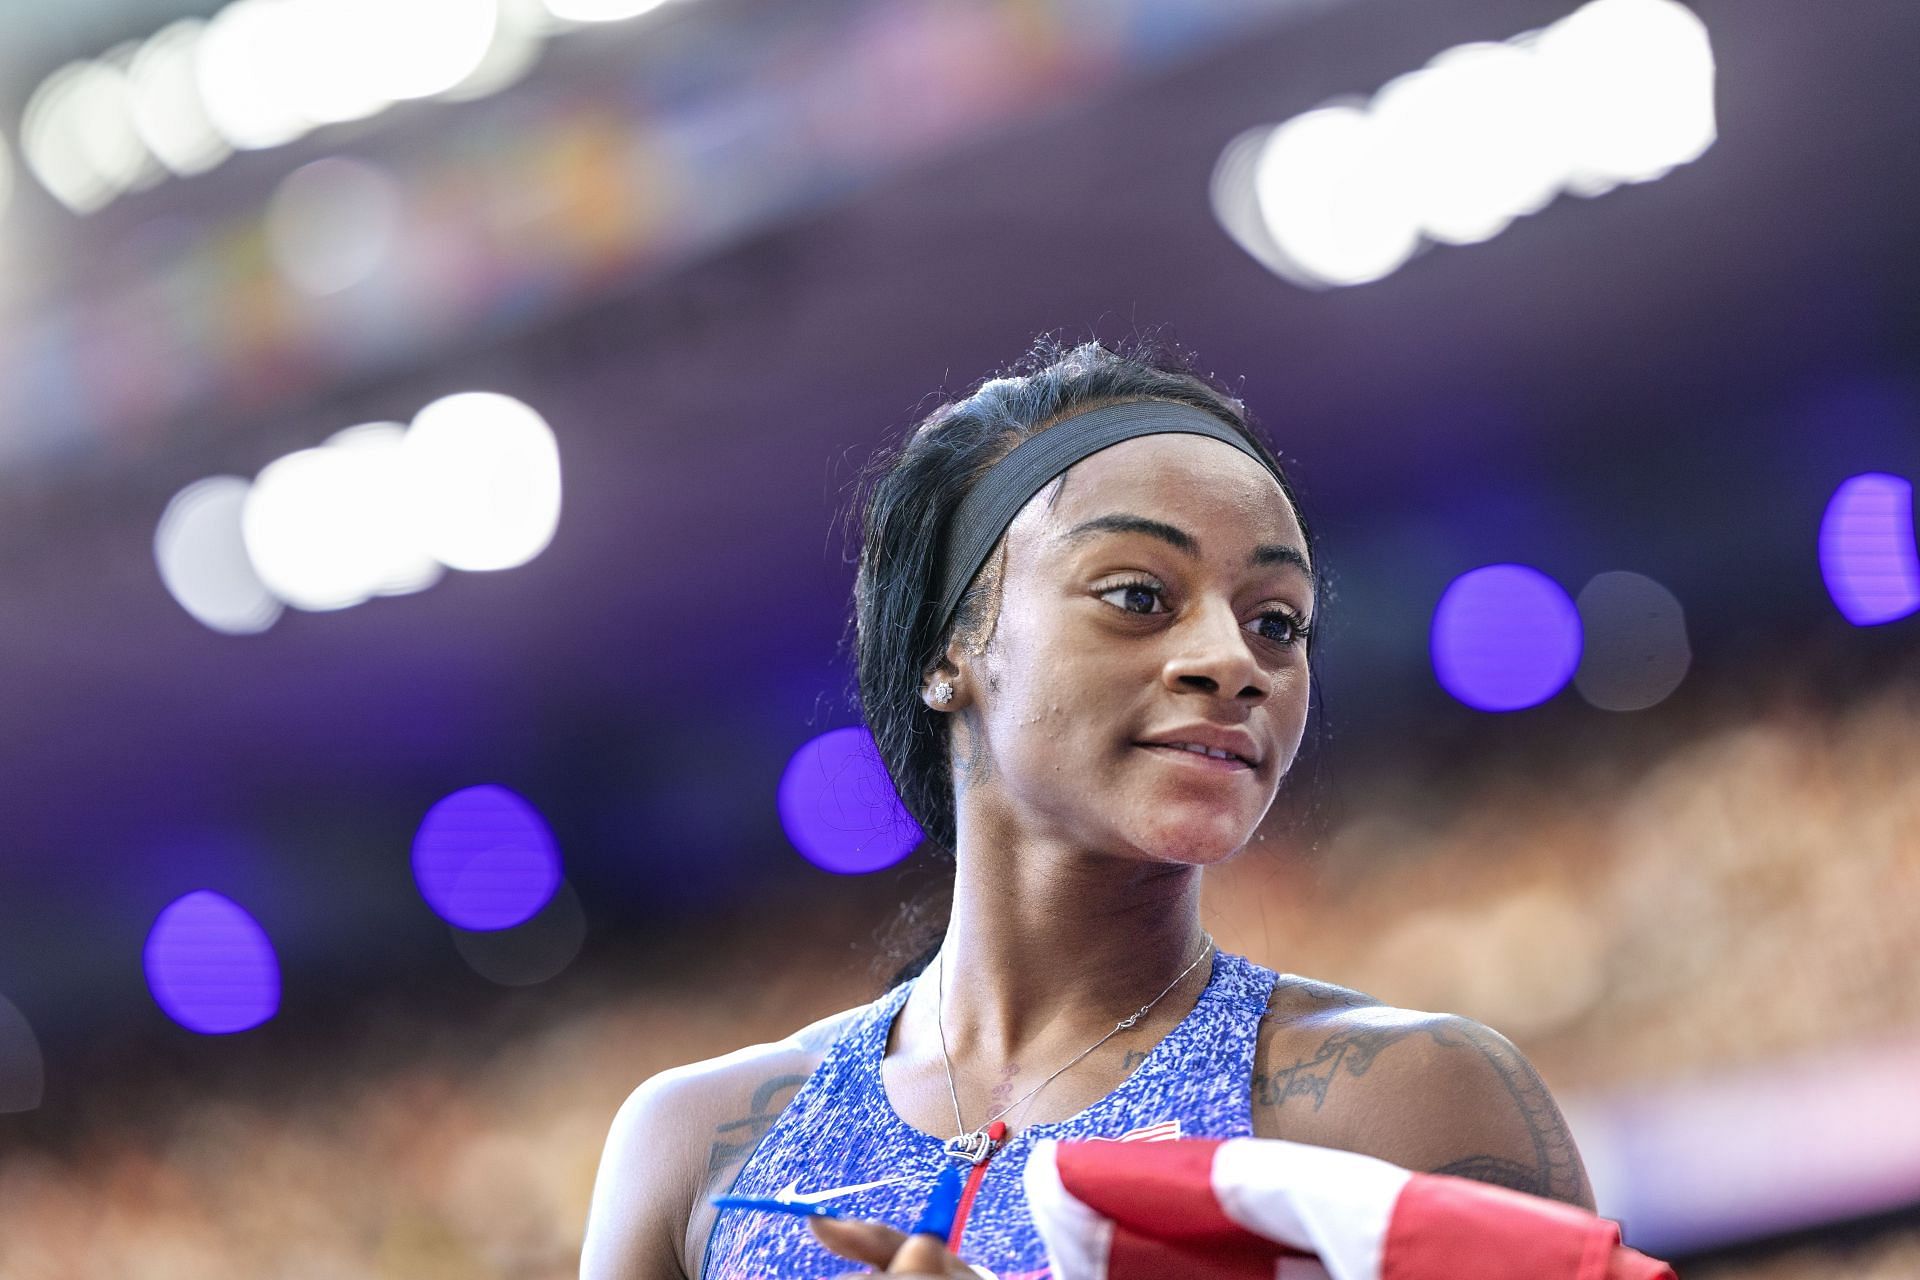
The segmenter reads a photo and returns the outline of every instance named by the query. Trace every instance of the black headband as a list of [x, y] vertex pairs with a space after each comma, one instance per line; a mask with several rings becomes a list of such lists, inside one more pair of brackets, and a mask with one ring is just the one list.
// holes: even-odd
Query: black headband
[[1209, 437], [1231, 445], [1272, 472], [1271, 464], [1239, 433], [1208, 411], [1178, 402], [1151, 400], [1106, 405], [1071, 417], [1023, 441], [981, 478], [961, 503], [948, 527], [935, 635], [943, 633], [966, 588], [1017, 513], [1042, 488], [1081, 459], [1126, 440], [1152, 434], [1189, 434]]

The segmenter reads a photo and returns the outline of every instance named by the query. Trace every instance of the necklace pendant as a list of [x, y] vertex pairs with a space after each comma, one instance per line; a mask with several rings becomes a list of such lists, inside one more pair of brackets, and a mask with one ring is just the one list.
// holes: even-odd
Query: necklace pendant
[[977, 1166], [987, 1159], [998, 1145], [995, 1139], [985, 1130], [976, 1130], [947, 1140], [944, 1145], [945, 1154], [956, 1160]]

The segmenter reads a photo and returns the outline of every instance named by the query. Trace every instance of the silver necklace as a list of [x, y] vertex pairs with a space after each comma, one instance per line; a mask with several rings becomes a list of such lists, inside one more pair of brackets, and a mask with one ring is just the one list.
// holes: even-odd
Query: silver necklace
[[1079, 1062], [1119, 1032], [1133, 1026], [1204, 960], [1213, 949], [1214, 943], [1210, 935], [1204, 935], [1207, 943], [1201, 952], [1166, 988], [1138, 1010], [1117, 1022], [1113, 1028], [1027, 1092], [988, 1117], [978, 1129], [969, 1131], [963, 1121], [949, 1053], [944, 1033], [944, 946], [941, 951], [937, 976], [937, 997], [936, 1018], [946, 1075], [954, 1110], [956, 1127], [960, 1132], [944, 1144], [945, 1152], [955, 1159], [978, 1165], [992, 1153], [997, 1141], [988, 1132], [995, 1121], [1035, 1095], [1055, 1078]]

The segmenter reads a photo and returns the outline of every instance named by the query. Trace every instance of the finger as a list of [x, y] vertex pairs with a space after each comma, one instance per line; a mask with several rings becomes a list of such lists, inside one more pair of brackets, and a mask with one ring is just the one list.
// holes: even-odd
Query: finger
[[907, 1238], [905, 1234], [883, 1223], [849, 1218], [814, 1217], [807, 1220], [816, 1237], [826, 1248], [839, 1255], [878, 1269], [887, 1268]]
[[928, 1274], [943, 1277], [965, 1277], [969, 1280], [974, 1280], [975, 1273], [955, 1255], [948, 1251], [941, 1239], [928, 1233], [909, 1237], [894, 1255], [887, 1269], [889, 1274], [904, 1273]]

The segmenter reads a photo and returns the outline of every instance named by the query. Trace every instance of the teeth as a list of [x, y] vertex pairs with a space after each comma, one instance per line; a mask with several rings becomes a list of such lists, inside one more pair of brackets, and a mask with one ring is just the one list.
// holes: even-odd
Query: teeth
[[1235, 754], [1224, 750], [1208, 748], [1197, 744], [1183, 743], [1167, 744], [1189, 752], [1205, 755], [1218, 759], [1240, 759]]

